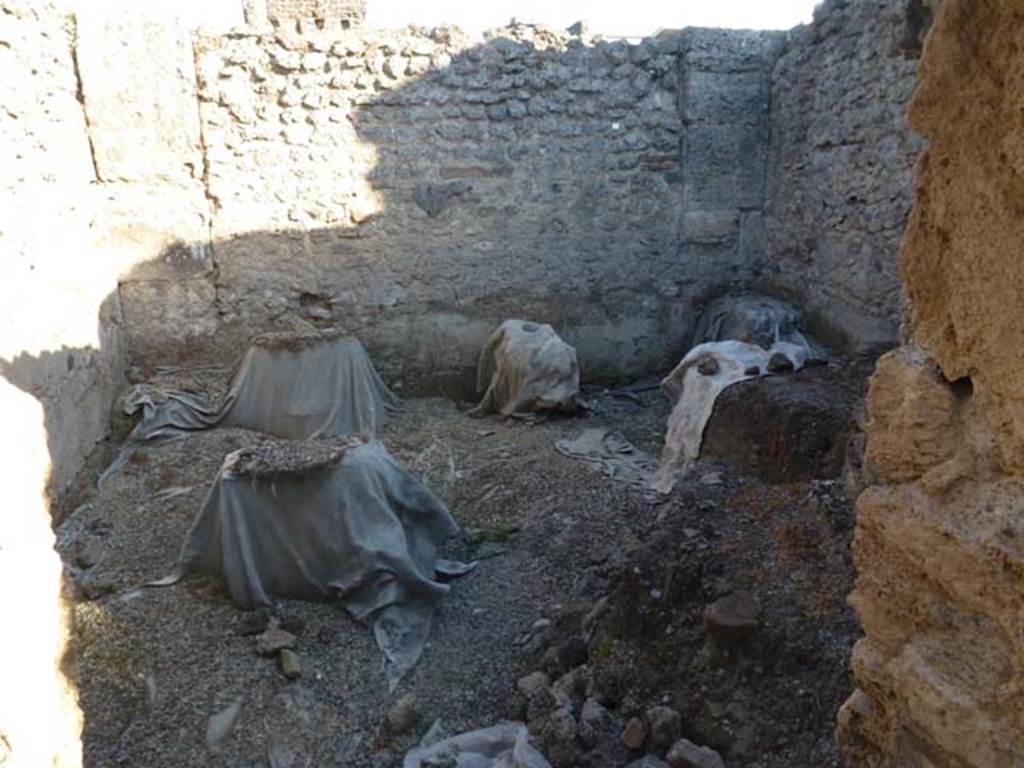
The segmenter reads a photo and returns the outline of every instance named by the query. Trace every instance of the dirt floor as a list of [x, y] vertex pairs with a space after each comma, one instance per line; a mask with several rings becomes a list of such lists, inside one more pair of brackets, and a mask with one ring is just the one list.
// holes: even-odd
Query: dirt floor
[[[631, 752], [623, 745], [622, 728], [657, 704], [673, 708], [682, 716], [668, 731], [720, 751], [728, 766], [839, 766], [833, 740], [835, 711], [850, 689], [849, 652], [858, 630], [844, 597], [852, 587], [852, 510], [835, 480], [769, 486], [717, 463], [704, 462], [668, 497], [655, 503], [553, 450], [555, 442], [590, 426], [611, 426], [652, 456], [659, 454], [668, 408], [657, 390], [618, 395], [589, 392], [590, 413], [542, 421], [469, 418], [447, 399], [418, 399], [390, 422], [382, 439], [392, 454], [446, 501], [462, 528], [445, 555], [481, 559], [477, 571], [455, 582], [437, 614], [423, 658], [392, 695], [388, 693], [372, 632], [335, 606], [284, 600], [272, 613], [297, 636], [303, 675], [289, 681], [275, 659], [256, 655], [255, 638], [271, 616], [236, 609], [219, 586], [197, 578], [168, 588], [138, 589], [138, 585], [171, 572], [181, 542], [225, 454], [258, 438], [257, 432], [219, 428], [140, 453], [66, 520], [59, 535], [74, 595], [74, 637], [67, 665], [78, 686], [85, 719], [85, 757], [87, 766], [396, 766], [436, 720], [451, 734], [509, 719], [526, 720], [555, 765], [621, 766], [651, 751], [665, 757], [658, 733]], [[546, 709], [517, 690], [517, 679], [536, 670], [583, 679], [568, 730], [555, 728]], [[737, 591], [750, 593], [761, 608], [757, 628], [740, 642], [719, 642], [704, 629], [705, 606]], [[242, 709], [232, 733], [214, 752], [205, 744], [209, 718], [239, 701]], [[599, 709], [604, 735], [586, 731]], [[225, 379], [225, 371], [207, 371], [209, 385]]]

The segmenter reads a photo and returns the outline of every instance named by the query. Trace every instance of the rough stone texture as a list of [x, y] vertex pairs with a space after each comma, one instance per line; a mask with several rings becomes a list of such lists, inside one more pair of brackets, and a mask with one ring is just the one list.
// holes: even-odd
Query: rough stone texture
[[719, 275], [719, 289], [748, 287], [756, 276], [765, 257], [762, 214], [770, 118], [771, 71], [781, 50], [785, 34], [711, 29], [689, 29], [684, 32], [680, 60], [680, 109], [683, 126], [683, 199], [684, 215], [681, 230], [680, 258], [705, 265]]
[[75, 51], [97, 173], [101, 181], [168, 181], [187, 183], [202, 176], [198, 112], [195, 93], [195, 70], [189, 33], [169, 20], [150, 20], [131, 14], [108, 18], [99, 14], [84, 14], [78, 18]]
[[1024, 283], [1018, 259], [1024, 224], [1019, 215], [1024, 128], [1016, 103], [1024, 70], [1024, 13], [1017, 2], [946, 0], [924, 49], [920, 85], [911, 110], [912, 123], [931, 143], [919, 167], [917, 202], [903, 243], [900, 266], [913, 307], [912, 346], [884, 359], [870, 388], [867, 463], [879, 483], [860, 495], [855, 553], [860, 576], [852, 600], [867, 636], [856, 647], [853, 660], [857, 689], [839, 713], [839, 742], [853, 764], [879, 766], [944, 766], [1000, 768], [1024, 764], [1024, 562], [1020, 509], [1024, 503], [1022, 435], [1024, 393], [1019, 355], [1024, 325], [1019, 299]]
[[[53, 503], [61, 502], [85, 459], [108, 433], [111, 406], [123, 379], [127, 346], [145, 337], [152, 346], [187, 338], [193, 324], [208, 334], [215, 328], [203, 311], [212, 307], [212, 297], [202, 293], [205, 303], [190, 299], [196, 286], [182, 279], [181, 261], [188, 263], [188, 276], [196, 272], [195, 260], [178, 257], [206, 252], [201, 245], [209, 240], [209, 206], [201, 183], [202, 165], [194, 94], [194, 73], [187, 36], [182, 40], [157, 27], [128, 28], [122, 25], [81, 29], [50, 5], [7, 0], [0, 6], [0, 59], [8, 86], [0, 93], [0, 144], [14, 171], [0, 179], [0, 210], [5, 211], [0, 246], [6, 255], [0, 266], [0, 375], [43, 402], [53, 468], [48, 487]], [[132, 306], [167, 296], [167, 307], [185, 307], [174, 320], [153, 331], [135, 312], [127, 334], [119, 283], [143, 278], [154, 282], [123, 291]], [[173, 115], [154, 102], [154, 92], [163, 98], [178, 94]], [[79, 64], [90, 74], [90, 87], [82, 87]], [[86, 119], [92, 97], [100, 101], [91, 108], [96, 121]], [[181, 321], [201, 315], [206, 325]], [[175, 77], [177, 84], [152, 82]], [[147, 76], [127, 79], [134, 70]], [[191, 105], [192, 119], [182, 117]], [[164, 305], [154, 311], [168, 314]]]
[[[4, 211], [0, 239], [0, 375], [43, 402], [52, 468], [47, 491], [57, 497], [68, 485], [87, 454], [108, 430], [109, 413], [121, 368], [121, 340], [115, 324], [120, 312], [114, 291], [117, 282], [102, 274], [104, 261], [90, 248], [97, 205], [89, 186], [95, 179], [83, 110], [76, 97], [78, 89], [69, 31], [63, 18], [50, 4], [5, 1], [0, 4], [0, 68], [4, 73], [0, 119], [0, 151], [5, 159], [5, 172], [0, 175], [0, 210]], [[21, 436], [7, 429], [5, 453], [18, 453]]]
[[898, 340], [901, 301], [897, 260], [898, 244], [913, 201], [913, 168], [922, 148], [921, 140], [907, 128], [905, 113], [914, 87], [918, 40], [928, 19], [917, 0], [828, 0], [817, 7], [813, 24], [792, 30], [772, 77], [771, 139], [768, 152], [765, 209], [766, 250], [772, 255], [761, 276], [762, 289], [781, 292], [807, 308], [818, 335], [834, 343], [851, 345]]
[[330, 320], [360, 334], [389, 378], [468, 381], [481, 343], [500, 321], [511, 315], [552, 323], [575, 346], [590, 377], [660, 366], [683, 344], [697, 284], [705, 290], [718, 277], [703, 264], [676, 255], [681, 215], [680, 126], [676, 96], [678, 39], [604, 42], [519, 25], [502, 31], [482, 46], [473, 46], [456, 31], [357, 32], [335, 39], [310, 34], [299, 38], [241, 35], [202, 38], [198, 44], [201, 114], [207, 155], [209, 192], [219, 206], [214, 222], [218, 309], [223, 322], [222, 342], [300, 313], [303, 295], [323, 296], [334, 312]]

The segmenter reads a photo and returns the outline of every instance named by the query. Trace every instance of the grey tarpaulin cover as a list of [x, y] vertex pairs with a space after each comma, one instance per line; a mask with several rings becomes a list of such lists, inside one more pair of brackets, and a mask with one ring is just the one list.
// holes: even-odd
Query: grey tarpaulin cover
[[451, 737], [428, 747], [418, 747], [408, 753], [403, 762], [403, 768], [432, 768], [436, 766], [450, 766], [454, 768], [551, 768], [550, 764], [539, 751], [530, 744], [528, 728], [521, 723], [509, 722]]
[[513, 319], [506, 321], [489, 337], [480, 354], [477, 372], [477, 390], [484, 393], [480, 402], [471, 412], [471, 416], [498, 412], [504, 416], [529, 411], [557, 411], [574, 412], [578, 410], [579, 368], [575, 349], [562, 340], [550, 325]]
[[710, 303], [702, 315], [694, 337], [693, 346], [707, 342], [724, 341], [739, 341], [760, 346], [767, 349], [780, 341], [810, 347], [810, 342], [801, 331], [803, 316], [799, 309], [778, 299], [754, 294], [739, 296], [724, 296]]
[[235, 370], [227, 395], [218, 407], [201, 393], [162, 389], [149, 383], [135, 386], [125, 399], [125, 413], [142, 412], [142, 419], [129, 436], [119, 456], [100, 479], [104, 480], [119, 468], [137, 447], [182, 437], [189, 432], [221, 425], [247, 427], [285, 438], [302, 439], [323, 435], [338, 436], [358, 434], [377, 435], [381, 431], [387, 412], [397, 409], [399, 402], [377, 374], [364, 348], [357, 339], [339, 334], [310, 332], [302, 334], [265, 334], [255, 337]]
[[378, 645], [386, 657], [386, 674], [392, 688], [420, 656], [437, 602], [450, 588], [437, 580], [436, 573], [452, 576], [467, 573], [473, 566], [438, 559], [438, 547], [459, 528], [442, 501], [392, 459], [382, 444], [351, 438], [302, 442], [267, 440], [228, 455], [187, 535], [174, 575], [153, 585], [170, 585], [187, 572], [204, 572], [224, 579], [234, 602], [244, 607], [270, 604], [275, 597], [339, 601], [355, 618], [372, 623]]

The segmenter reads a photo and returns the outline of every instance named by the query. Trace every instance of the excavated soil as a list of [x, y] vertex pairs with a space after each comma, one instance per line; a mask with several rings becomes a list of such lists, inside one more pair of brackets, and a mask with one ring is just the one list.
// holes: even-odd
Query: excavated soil
[[[515, 681], [542, 666], [555, 675], [586, 662], [596, 696], [619, 725], [659, 703], [681, 712], [683, 736], [718, 749], [730, 766], [839, 766], [832, 736], [836, 708], [851, 689], [847, 660], [857, 629], [844, 597], [852, 587], [852, 507], [835, 480], [771, 486], [717, 463], [705, 462], [667, 498], [655, 504], [555, 451], [554, 442], [596, 425], [617, 429], [642, 450], [658, 455], [668, 408], [656, 390], [622, 392], [587, 393], [591, 411], [584, 416], [543, 420], [471, 420], [447, 399], [417, 399], [390, 421], [382, 439], [392, 454], [445, 500], [463, 529], [445, 555], [480, 559], [478, 570], [454, 582], [436, 617], [424, 656], [393, 694], [389, 695], [371, 631], [332, 605], [283, 600], [272, 612], [245, 612], [235, 608], [219, 585], [196, 578], [168, 588], [139, 588], [171, 572], [180, 544], [226, 454], [258, 444], [265, 436], [242, 429], [215, 429], [141, 452], [71, 515], [59, 531], [74, 601], [74, 636], [66, 664], [80, 691], [86, 766], [394, 766], [438, 718], [448, 734], [532, 715]], [[760, 624], [749, 640], [724, 650], [708, 640], [701, 623], [705, 605], [735, 591], [748, 591], [760, 603]], [[303, 675], [289, 681], [274, 659], [256, 655], [256, 636], [272, 617], [296, 636]], [[618, 767], [643, 754], [627, 751], [617, 737], [598, 749], [581, 748], [561, 764]], [[224, 743], [212, 751], [205, 742], [209, 718], [241, 700], [238, 722]], [[386, 714], [405, 696], [401, 716]]]

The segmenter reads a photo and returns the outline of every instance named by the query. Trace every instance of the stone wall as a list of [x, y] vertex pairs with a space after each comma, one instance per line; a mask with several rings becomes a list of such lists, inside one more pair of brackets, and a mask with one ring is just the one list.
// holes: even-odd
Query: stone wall
[[901, 271], [913, 309], [909, 344], [881, 360], [870, 388], [867, 463], [876, 483], [859, 498], [855, 553], [859, 574], [853, 601], [867, 637], [855, 646], [854, 671], [858, 688], [841, 712], [839, 738], [854, 765], [1007, 768], [1024, 764], [1024, 418], [1024, 364], [1018, 350], [1024, 342], [1024, 275], [1018, 258], [1024, 230], [1020, 209], [1024, 194], [1024, 125], [1018, 103], [1024, 83], [1024, 32], [1020, 4], [1012, 0], [946, 0], [925, 49], [910, 121], [931, 143], [919, 166], [917, 199], [902, 246]]
[[366, 0], [242, 0], [245, 18], [248, 25], [259, 28], [269, 26], [286, 31], [293, 32], [307, 29], [311, 30], [327, 28], [348, 29], [363, 25], [366, 15]]
[[50, 4], [5, 0], [0, 6], [0, 66], [12, 88], [4, 88], [0, 113], [0, 150], [13, 161], [12, 172], [0, 178], [0, 207], [5, 213], [0, 245], [7, 256], [0, 264], [0, 374], [44, 403], [52, 466], [48, 489], [54, 502], [62, 500], [86, 457], [108, 435], [112, 403], [122, 386], [134, 336], [126, 305], [159, 301], [170, 293], [160, 276], [138, 287], [132, 277], [148, 275], [146, 265], [175, 258], [177, 243], [190, 264], [210, 265], [202, 244], [209, 241], [209, 204], [204, 190], [194, 66], [188, 32], [167, 24], [138, 21], [89, 22], [61, 14]]
[[[481, 342], [508, 315], [553, 322], [578, 348], [588, 377], [613, 376], [664, 365], [691, 331], [691, 297], [717, 279], [705, 266], [678, 257], [681, 216], [680, 125], [677, 102], [678, 37], [632, 43], [596, 41], [521, 25], [476, 46], [454, 30], [354, 33], [338, 37], [238, 34], [197, 40], [202, 129], [206, 152], [208, 192], [214, 203], [215, 302], [194, 312], [199, 326], [216, 317], [220, 342], [235, 348], [257, 327], [309, 321], [309, 308], [361, 336], [388, 378], [428, 382], [468, 382]], [[148, 339], [168, 337], [158, 318], [146, 318]]]
[[713, 290], [718, 293], [748, 289], [760, 273], [766, 258], [762, 212], [765, 200], [766, 163], [769, 141], [771, 74], [784, 41], [785, 34], [693, 28], [683, 33], [680, 55], [680, 111], [683, 127], [683, 218], [678, 259], [696, 265], [695, 270], [714, 275]]
[[[913, 74], [913, 60], [904, 58], [907, 15], [873, 15], [837, 0], [827, 4], [814, 25], [786, 34], [695, 29], [630, 43], [519, 25], [474, 43], [453, 29], [345, 30], [336, 24], [249, 28], [211, 37], [131, 17], [66, 26], [58, 16], [23, 39], [60, 33], [61, 56], [37, 63], [28, 43], [14, 47], [27, 57], [25, 77], [75, 115], [71, 121], [53, 108], [10, 123], [22, 174], [6, 187], [16, 206], [53, 215], [26, 215], [4, 233], [24, 253], [45, 252], [49, 271], [15, 276], [7, 283], [27, 313], [37, 306], [72, 306], [43, 287], [51, 280], [77, 293], [76, 339], [54, 332], [35, 345], [48, 362], [4, 363], [6, 376], [47, 399], [56, 423], [76, 424], [55, 445], [56, 489], [101, 436], [125, 365], [233, 357], [256, 331], [334, 324], [360, 335], [390, 383], [469, 397], [477, 351], [491, 329], [510, 315], [551, 322], [577, 347], [587, 380], [607, 380], [663, 371], [685, 351], [704, 303], [722, 293], [760, 287], [802, 298], [856, 342], [894, 334], [899, 292], [891, 272], [895, 235], [908, 198], [906, 169], [916, 147], [896, 113]], [[21, 88], [9, 96], [15, 114], [38, 108]], [[108, 352], [93, 366], [76, 360], [98, 349]], [[55, 135], [20, 136], [24, 125]], [[32, 346], [3, 351], [8, 362]], [[863, 190], [837, 195], [840, 183]], [[23, 276], [35, 290], [14, 289]]]
[[771, 118], [765, 211], [766, 247], [771, 256], [761, 275], [761, 284], [769, 291], [788, 295], [810, 311], [818, 333], [839, 346], [898, 340], [901, 301], [896, 252], [913, 199], [913, 170], [923, 144], [907, 126], [905, 115], [913, 88], [920, 42], [930, 20], [930, 10], [916, 0], [829, 0], [817, 7], [813, 24], [792, 31], [773, 73]]

